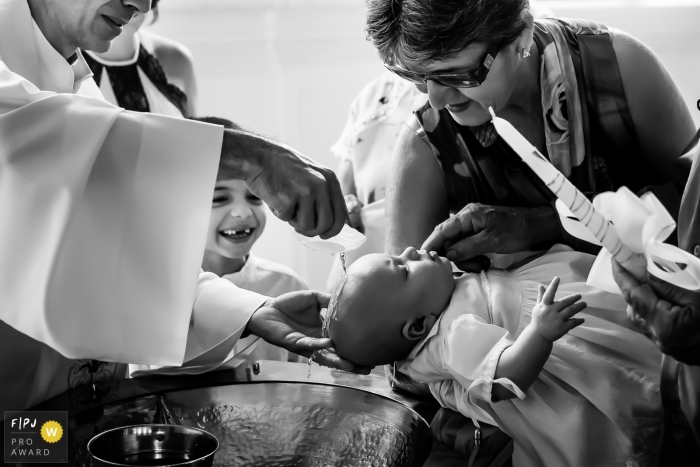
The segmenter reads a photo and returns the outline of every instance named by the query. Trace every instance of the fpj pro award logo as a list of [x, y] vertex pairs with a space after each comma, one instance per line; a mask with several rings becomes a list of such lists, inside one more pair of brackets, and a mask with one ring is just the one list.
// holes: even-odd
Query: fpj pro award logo
[[4, 459], [6, 463], [64, 463], [68, 461], [67, 422], [67, 412], [54, 412], [27, 411], [23, 412], [5, 412], [4, 425]]

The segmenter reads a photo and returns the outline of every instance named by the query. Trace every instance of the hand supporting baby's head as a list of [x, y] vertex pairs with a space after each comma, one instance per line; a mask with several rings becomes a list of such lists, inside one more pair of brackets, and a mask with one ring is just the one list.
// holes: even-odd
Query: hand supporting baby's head
[[334, 312], [329, 321], [329, 333], [337, 353], [359, 365], [372, 366], [391, 363], [406, 358], [414, 346], [427, 335], [439, 316], [449, 303], [454, 286], [451, 266], [448, 260], [441, 258], [434, 253], [419, 252], [409, 247], [402, 255], [375, 254], [362, 257], [347, 270], [348, 277], [340, 292]]

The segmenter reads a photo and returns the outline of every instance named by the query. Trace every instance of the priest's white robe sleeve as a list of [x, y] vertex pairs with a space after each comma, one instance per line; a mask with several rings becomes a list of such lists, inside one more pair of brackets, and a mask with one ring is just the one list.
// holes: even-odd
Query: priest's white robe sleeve
[[[234, 356], [234, 347], [244, 330], [251, 315], [264, 301], [267, 297], [241, 289], [228, 280], [219, 277], [212, 273], [202, 272], [199, 277], [197, 296], [195, 300], [193, 319], [188, 336], [185, 364], [178, 366], [143, 365], [129, 364], [129, 376], [136, 377], [148, 374], [170, 375], [179, 374], [199, 374], [219, 368]], [[236, 313], [230, 313], [230, 297], [235, 294], [238, 299], [237, 307], [243, 311]]]
[[54, 348], [68, 358], [83, 358], [157, 365], [174, 365], [229, 352], [253, 312], [267, 299], [199, 271], [223, 136], [221, 127], [156, 115], [127, 112], [96, 98], [42, 91], [0, 62], [0, 319], [23, 333]]

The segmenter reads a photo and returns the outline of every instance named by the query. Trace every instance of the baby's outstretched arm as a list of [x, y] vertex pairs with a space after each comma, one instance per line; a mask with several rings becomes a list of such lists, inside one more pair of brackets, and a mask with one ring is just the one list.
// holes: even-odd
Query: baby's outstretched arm
[[[495, 378], [508, 378], [523, 391], [527, 390], [538, 376], [551, 352], [553, 343], [574, 328], [582, 324], [585, 320], [572, 317], [587, 307], [586, 303], [576, 303], [581, 299], [581, 295], [572, 295], [557, 301], [553, 301], [559, 284], [559, 278], [555, 277], [547, 289], [540, 285], [538, 300], [532, 312], [532, 321], [523, 331], [516, 341], [501, 354], [495, 373]], [[494, 385], [492, 391], [492, 402], [514, 398], [515, 394], [500, 385]]]

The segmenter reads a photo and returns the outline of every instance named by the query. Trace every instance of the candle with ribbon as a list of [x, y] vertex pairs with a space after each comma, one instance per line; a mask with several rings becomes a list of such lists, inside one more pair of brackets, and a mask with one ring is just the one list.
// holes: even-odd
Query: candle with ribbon
[[521, 158], [545, 184], [549, 189], [578, 219], [612, 255], [619, 263], [640, 280], [645, 276], [646, 262], [643, 256], [637, 254], [621, 241], [616, 230], [582, 193], [537, 150], [530, 142], [507, 121], [496, 116], [492, 108], [489, 108], [495, 129], [501, 137]]
[[[645, 255], [647, 271], [656, 277], [677, 286], [690, 290], [700, 290], [700, 259], [677, 247], [664, 242], [676, 228], [674, 219], [654, 194], [649, 192], [639, 197], [625, 187], [621, 187], [617, 192], [607, 192], [599, 194], [593, 201], [594, 207], [613, 224], [622, 242], [634, 252]], [[612, 276], [610, 254], [603, 248], [592, 267], [587, 282], [594, 287], [614, 293], [621, 293]]]

